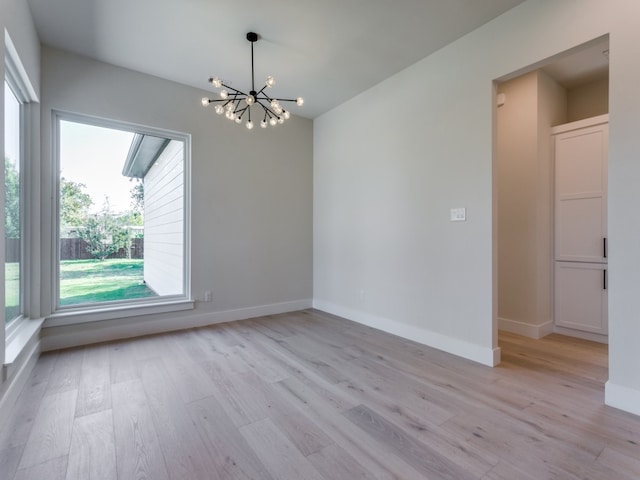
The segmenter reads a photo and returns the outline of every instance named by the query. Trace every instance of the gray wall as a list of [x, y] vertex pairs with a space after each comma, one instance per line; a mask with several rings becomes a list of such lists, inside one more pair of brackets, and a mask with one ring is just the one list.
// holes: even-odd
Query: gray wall
[[[214, 321], [214, 313], [227, 312], [225, 318], [233, 318], [250, 308], [258, 314], [263, 308], [294, 308], [302, 302], [310, 304], [312, 286], [312, 121], [297, 117], [279, 128], [249, 131], [202, 107], [199, 100], [206, 92], [43, 46], [42, 69], [42, 156], [43, 170], [42, 191], [52, 206], [54, 173], [50, 134], [52, 110], [71, 112], [190, 134], [192, 140], [191, 179], [191, 270], [192, 292], [196, 299], [203, 299], [204, 291], [213, 291], [212, 303], [198, 302], [195, 310], [176, 318], [176, 314], [130, 318], [74, 327], [45, 328], [43, 332], [48, 347], [64, 344], [65, 339], [74, 343], [104, 339], [112, 336], [133, 335], [161, 329], [177, 328]], [[52, 257], [53, 207], [43, 222], [43, 265], [48, 266]], [[44, 280], [42, 290], [44, 307], [52, 304], [52, 286]], [[51, 278], [52, 272], [46, 272], [44, 279]], [[63, 339], [61, 344], [51, 338]]]
[[[31, 88], [32, 93], [38, 97], [40, 93], [40, 45], [26, 0], [0, 0], [0, 50], [5, 56], [5, 28], [9, 35], [21, 62], [20, 68]], [[21, 371], [28, 372], [36, 359], [39, 346], [37, 336], [28, 340], [22, 351], [9, 368], [4, 369], [0, 386], [0, 425], [10, 403], [15, 400], [15, 395], [8, 395], [7, 391], [17, 392], [25, 378], [19, 376]], [[25, 268], [31, 269], [31, 285], [27, 285], [27, 295], [25, 303], [25, 311], [33, 317], [39, 316], [39, 295], [28, 295], [38, 289], [40, 276], [38, 257], [39, 247], [39, 234], [37, 230], [32, 237], [27, 239], [26, 250], [34, 262], [27, 262]], [[39, 107], [37, 103], [28, 109], [26, 121], [29, 123], [34, 134], [34, 142], [27, 146], [27, 153], [32, 158], [39, 158]], [[25, 186], [31, 193], [31, 223], [39, 223], [39, 189], [33, 184]], [[0, 111], [4, 112], [4, 88], [5, 64], [3, 60], [0, 64], [0, 71], [3, 80], [0, 84]], [[37, 165], [26, 165], [24, 170], [29, 172], [33, 181], [38, 182], [39, 172]], [[5, 359], [5, 330], [3, 326], [0, 330], [0, 358]], [[4, 151], [4, 115], [0, 115], [0, 151]], [[4, 298], [4, 267], [0, 274], [0, 298]], [[4, 180], [0, 189], [0, 211], [4, 211]], [[4, 252], [4, 231], [0, 231], [0, 251]], [[1, 320], [4, 327], [4, 308], [2, 308]], [[4, 221], [0, 227], [4, 229]]]
[[[542, 2], [530, 0], [317, 119], [314, 125], [314, 304], [336, 313], [490, 364], [496, 351], [496, 233], [494, 219], [494, 81], [603, 35], [610, 34], [610, 145], [609, 182], [610, 288], [609, 292], [610, 346], [610, 376], [606, 393], [608, 403], [640, 413], [640, 323], [637, 318], [640, 311], [640, 219], [636, 211], [640, 201], [640, 138], [638, 134], [640, 67], [637, 57], [640, 32], [632, 18], [640, 18], [640, 1], [563, 0]], [[467, 222], [449, 222], [449, 208], [467, 206]], [[392, 92], [412, 92], [400, 108]]]

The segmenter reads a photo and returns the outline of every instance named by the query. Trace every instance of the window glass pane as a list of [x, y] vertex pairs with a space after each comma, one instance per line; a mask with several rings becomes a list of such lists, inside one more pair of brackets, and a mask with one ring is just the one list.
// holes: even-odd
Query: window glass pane
[[60, 160], [59, 223], [60, 230], [59, 303], [61, 307], [127, 301], [184, 293], [184, 177], [183, 173], [184, 155], [184, 142], [64, 120], [59, 121]]
[[20, 165], [21, 151], [21, 105], [7, 82], [5, 81], [4, 97], [5, 107], [5, 129], [4, 133], [5, 143], [5, 277], [5, 321], [9, 322], [21, 314], [21, 185]]

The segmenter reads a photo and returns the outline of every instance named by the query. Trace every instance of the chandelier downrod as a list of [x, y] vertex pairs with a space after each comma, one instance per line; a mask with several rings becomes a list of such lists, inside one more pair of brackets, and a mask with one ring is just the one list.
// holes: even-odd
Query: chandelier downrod
[[276, 83], [272, 76], [268, 76], [263, 87], [256, 93], [255, 84], [254, 53], [254, 43], [260, 38], [256, 32], [247, 32], [246, 37], [251, 44], [251, 89], [248, 94], [232, 87], [215, 76], [209, 78], [209, 82], [216, 88], [223, 88], [219, 93], [220, 99], [213, 99], [206, 97], [202, 98], [202, 105], [207, 106], [214, 102], [216, 113], [220, 115], [224, 113], [227, 118], [241, 124], [245, 113], [247, 114], [247, 121], [245, 125], [247, 129], [252, 129], [254, 125], [251, 119], [251, 106], [260, 106], [265, 114], [259, 126], [265, 128], [269, 125], [273, 126], [284, 123], [285, 120], [290, 118], [290, 113], [281, 106], [280, 102], [294, 102], [300, 107], [303, 103], [302, 97], [291, 99], [273, 98], [265, 93], [265, 89], [270, 88]]

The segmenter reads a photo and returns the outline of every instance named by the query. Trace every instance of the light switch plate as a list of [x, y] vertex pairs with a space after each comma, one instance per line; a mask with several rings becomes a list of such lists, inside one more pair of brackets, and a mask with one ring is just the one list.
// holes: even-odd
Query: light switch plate
[[451, 208], [450, 213], [450, 221], [454, 222], [459, 221], [466, 221], [466, 208]]

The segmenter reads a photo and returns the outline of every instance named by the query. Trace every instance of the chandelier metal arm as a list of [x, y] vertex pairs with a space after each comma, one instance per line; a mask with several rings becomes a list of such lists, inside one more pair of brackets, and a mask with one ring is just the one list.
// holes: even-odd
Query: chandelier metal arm
[[251, 106], [257, 104], [264, 110], [264, 117], [260, 125], [263, 129], [267, 127], [267, 122], [273, 126], [281, 123], [290, 118], [290, 112], [282, 107], [278, 102], [296, 102], [300, 107], [303, 103], [303, 98], [289, 99], [271, 98], [264, 90], [273, 86], [275, 82], [272, 76], [268, 76], [264, 86], [257, 92], [255, 88], [255, 77], [254, 44], [260, 37], [254, 32], [249, 32], [246, 36], [247, 40], [251, 42], [251, 90], [247, 93], [224, 83], [217, 77], [209, 77], [209, 82], [216, 88], [225, 88], [220, 93], [221, 99], [211, 99], [207, 97], [202, 98], [203, 107], [215, 102], [215, 112], [220, 115], [226, 112], [226, 117], [238, 123], [242, 122], [243, 115], [247, 112], [248, 120], [246, 124], [247, 129], [253, 129], [253, 123], [251, 119]]

